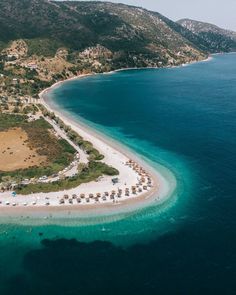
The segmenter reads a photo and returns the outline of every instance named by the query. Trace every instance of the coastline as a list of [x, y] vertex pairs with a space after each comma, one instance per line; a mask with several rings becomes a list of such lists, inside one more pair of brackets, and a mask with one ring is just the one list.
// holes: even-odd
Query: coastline
[[[127, 147], [96, 130], [84, 124], [82, 121], [72, 118], [65, 112], [56, 105], [47, 97], [47, 93], [59, 85], [66, 82], [91, 76], [94, 74], [86, 74], [62, 81], [56, 83], [50, 87], [44, 90], [39, 94], [41, 102], [49, 111], [53, 112], [66, 124], [81, 135], [87, 140], [91, 141], [95, 148], [104, 154], [104, 150], [102, 151], [95, 141], [99, 141], [108, 146], [113, 150], [136, 162], [146, 170], [154, 181], [153, 187], [147, 192], [135, 197], [125, 199], [116, 204], [108, 203], [101, 204], [97, 206], [90, 205], [81, 207], [74, 205], [76, 206], [67, 207], [71, 212], [74, 211], [80, 210], [80, 213], [85, 213], [83, 216], [87, 215], [86, 213], [98, 213], [104, 215], [111, 215], [115, 213], [123, 213], [138, 210], [151, 205], [159, 205], [165, 202], [173, 193], [176, 187], [176, 181], [173, 175], [167, 175], [170, 177], [167, 181], [166, 176], [163, 176], [161, 172], [156, 170], [144, 160], [142, 159]], [[59, 211], [64, 211], [66, 206], [58, 207]], [[163, 167], [161, 168], [165, 170], [167, 168]], [[106, 161], [106, 154], [105, 156], [105, 163]], [[112, 74], [113, 72], [108, 73]]]
[[[9, 206], [1, 206], [1, 218], [9, 217], [10, 219], [18, 218], [23, 220], [25, 215], [29, 218], [40, 219], [66, 219], [104, 216], [114, 216], [118, 214], [127, 213], [131, 214], [146, 208], [153, 206], [160, 206], [173, 196], [177, 186], [175, 177], [170, 170], [160, 165], [158, 169], [152, 167], [147, 161], [147, 159], [142, 159], [127, 147], [91, 127], [86, 125], [78, 118], [75, 119], [70, 117], [70, 114], [65, 111], [48, 99], [47, 94], [55, 88], [62, 84], [72, 80], [82, 79], [90, 76], [97, 75], [97, 73], [89, 73], [80, 75], [61, 81], [57, 82], [51, 86], [43, 90], [39, 95], [41, 103], [50, 111], [55, 113], [62, 121], [87, 140], [91, 142], [105, 157], [104, 161], [109, 165], [113, 166], [119, 170], [113, 163], [107, 163], [107, 157], [108, 151], [114, 154], [118, 154], [122, 157], [133, 160], [149, 174], [152, 180], [152, 187], [147, 191], [134, 196], [113, 202], [108, 202], [96, 204], [77, 204], [60, 206], [57, 199], [57, 205], [53, 204], [45, 207], [45, 203], [37, 206], [32, 205], [15, 207]], [[56, 194], [68, 193], [68, 191], [53, 193], [47, 193], [32, 194], [30, 201], [36, 200], [35, 196], [42, 198], [49, 194], [54, 195], [54, 200]], [[141, 68], [124, 68], [109, 72], [100, 73], [106, 75], [122, 71], [137, 70]], [[205, 62], [210, 60], [214, 57], [210, 56], [207, 59], [180, 65], [179, 67], [199, 62]], [[103, 150], [100, 149], [101, 145], [95, 143], [102, 142]], [[144, 68], [145, 69], [161, 69], [154, 67]], [[93, 186], [98, 185], [97, 183], [93, 182]], [[171, 69], [177, 67], [166, 67]], [[89, 182], [86, 186], [92, 185]], [[77, 189], [84, 186], [82, 184]], [[73, 193], [72, 189], [69, 193]]]
[[[87, 204], [79, 205], [75, 204], [71, 205], [55, 206], [54, 205], [46, 206], [39, 205], [35, 206], [30, 205], [26, 207], [22, 206], [17, 207], [5, 206], [1, 206], [1, 217], [8, 217], [11, 219], [17, 218], [23, 221], [26, 214], [27, 218], [42, 219], [56, 219], [81, 218], [103, 216], [114, 216], [118, 214], [134, 213], [134, 212], [150, 206], [163, 204], [173, 193], [176, 187], [176, 181], [173, 175], [169, 175], [169, 179], [162, 175], [162, 173], [153, 168], [146, 162], [122, 145], [89, 127], [84, 125], [81, 121], [72, 119], [60, 109], [56, 108], [53, 104], [47, 97], [47, 93], [55, 87], [70, 80], [79, 79], [93, 75], [94, 74], [86, 74], [63, 81], [58, 82], [43, 91], [39, 94], [41, 102], [48, 110], [53, 112], [64, 121], [64, 123], [71, 126], [77, 133], [81, 135], [87, 140], [91, 141], [95, 148], [105, 155], [105, 163], [107, 159], [106, 151], [108, 153], [118, 154], [118, 157], [124, 157], [127, 159], [131, 159], [137, 163], [148, 172], [153, 182], [152, 187], [147, 191], [142, 193], [137, 196], [133, 196], [129, 198], [125, 198], [114, 203], [110, 202], [95, 204]], [[46, 194], [41, 193], [36, 195], [50, 195], [50, 193]], [[68, 192], [58, 192], [57, 195]], [[101, 144], [102, 142], [103, 150], [101, 150]], [[85, 185], [89, 187], [90, 183]], [[32, 194], [31, 197], [37, 194]]]
[[182, 67], [194, 64], [196, 63], [205, 62], [211, 61], [214, 57], [214, 54], [211, 54], [205, 59], [198, 61], [192, 61], [188, 63], [184, 63], [177, 66], [156, 67], [133, 67], [121, 68], [114, 70], [106, 72], [98, 73], [93, 72], [85, 74], [81, 74], [55, 83], [49, 87], [40, 92], [39, 95], [40, 98], [44, 95], [49, 91], [63, 83], [92, 76], [99, 75], [108, 75], [124, 71], [139, 70], [151, 70], [168, 69], [172, 69], [180, 67]]
[[[25, 206], [21, 205], [17, 207], [9, 206], [0, 206], [1, 217], [5, 220], [6, 218], [10, 223], [17, 219], [18, 224], [25, 219], [32, 218], [43, 223], [49, 224], [49, 219], [55, 221], [56, 218], [65, 220], [79, 218], [86, 219], [86, 217], [92, 217], [115, 216], [119, 214], [133, 214], [136, 212], [152, 206], [160, 206], [165, 203], [173, 196], [177, 186], [176, 178], [170, 170], [160, 165], [154, 168], [148, 163], [148, 159], [141, 159], [140, 155], [136, 155], [134, 151], [107, 136], [84, 123], [79, 117], [71, 118], [69, 112], [64, 111], [58, 105], [53, 103], [47, 96], [48, 93], [63, 83], [96, 75], [107, 75], [123, 71], [146, 69], [161, 69], [156, 67], [144, 68], [123, 68], [108, 72], [100, 73], [93, 73], [83, 74], [61, 81], [55, 83], [39, 93], [40, 102], [48, 111], [53, 112], [67, 125], [68, 125], [75, 131], [85, 139], [91, 142], [96, 149], [105, 155], [104, 163], [119, 169], [114, 163], [107, 162], [107, 157], [109, 153], [118, 154], [118, 157], [133, 161], [146, 171], [152, 181], [151, 187], [146, 191], [130, 197], [120, 199], [120, 200], [89, 204], [72, 204], [74, 205], [65, 204], [62, 206], [59, 205], [59, 199], [57, 195], [79, 193], [81, 187], [92, 185], [92, 187], [99, 185], [98, 183], [94, 182], [83, 184], [76, 188], [77, 191], [73, 189], [59, 192], [31, 194], [26, 196], [18, 195], [26, 202], [32, 203]], [[185, 66], [200, 62], [206, 62], [211, 60], [214, 56], [210, 55], [205, 60], [195, 61], [177, 66], [165, 67], [169, 69]], [[49, 206], [45, 206], [45, 201], [43, 204], [41, 199], [50, 199], [47, 195], [53, 196], [53, 201]], [[32, 201], [34, 204], [37, 198], [42, 203], [33, 206]]]

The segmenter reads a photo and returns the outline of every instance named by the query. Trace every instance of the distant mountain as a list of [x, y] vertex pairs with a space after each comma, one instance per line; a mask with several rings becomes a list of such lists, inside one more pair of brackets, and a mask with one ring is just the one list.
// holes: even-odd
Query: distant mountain
[[199, 37], [199, 38], [203, 40], [198, 42], [205, 45], [206, 49], [207, 47], [210, 52], [226, 52], [235, 51], [236, 49], [236, 32], [231, 31], [220, 28], [218, 26], [208, 23], [193, 20], [189, 19], [182, 19], [177, 22], [177, 23], [181, 25], [183, 28], [187, 29]]
[[32, 68], [32, 64], [39, 79], [48, 81], [62, 79], [80, 72], [102, 72], [125, 67], [155, 67], [174, 66], [204, 59], [212, 52], [227, 52], [236, 49], [236, 40], [235, 33], [218, 28], [212, 25], [189, 20], [182, 20], [177, 23], [156, 12], [149, 11], [143, 8], [106, 2], [78, 1], [23, 0], [0, 0], [0, 68], [4, 68], [6, 73], [13, 70], [15, 76], [17, 67], [25, 68]]
[[59, 48], [63, 48], [68, 50], [70, 59], [69, 61], [74, 63], [78, 58], [77, 52], [82, 52], [88, 48], [97, 48], [98, 45], [102, 46], [103, 50], [108, 51], [114, 68], [122, 66], [158, 66], [177, 65], [182, 63], [205, 58], [207, 54], [207, 47], [200, 45], [200, 40], [193, 42], [197, 37], [187, 29], [175, 30], [176, 24], [158, 13], [152, 12], [144, 9], [126, 5], [103, 2], [56, 1], [40, 0], [0, 0], [0, 46], [3, 48], [9, 45], [10, 41], [22, 39], [28, 46], [28, 55], [54, 56]]

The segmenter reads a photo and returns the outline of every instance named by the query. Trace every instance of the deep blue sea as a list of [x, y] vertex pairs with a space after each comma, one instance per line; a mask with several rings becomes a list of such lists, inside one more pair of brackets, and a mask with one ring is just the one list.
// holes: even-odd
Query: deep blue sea
[[98, 75], [67, 82], [56, 88], [50, 93], [50, 97], [56, 105], [76, 119], [80, 120], [131, 149], [157, 169], [167, 168], [177, 180], [177, 187], [172, 197], [163, 206], [147, 208], [132, 214], [115, 216], [110, 218], [100, 217], [88, 224], [76, 220], [72, 226], [64, 223], [59, 226], [52, 225], [44, 226], [0, 225], [0, 294], [54, 295], [125, 294], [195, 295], [204, 294], [236, 294], [236, 54], [215, 55], [212, 60], [178, 68], [138, 70], [123, 71], [107, 75]]

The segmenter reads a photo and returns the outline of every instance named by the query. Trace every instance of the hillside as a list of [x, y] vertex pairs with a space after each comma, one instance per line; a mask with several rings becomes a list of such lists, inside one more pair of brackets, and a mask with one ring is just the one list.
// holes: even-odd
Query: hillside
[[[98, 44], [104, 47], [113, 53], [114, 67], [119, 67], [122, 60], [130, 66], [138, 65], [142, 66], [149, 65], [160, 65], [177, 64], [187, 61], [203, 58], [204, 54], [193, 44], [178, 32], [169, 26], [162, 16], [156, 13], [143, 9], [125, 5], [100, 2], [85, 2], [69, 1], [57, 2], [42, 0], [0, 0], [0, 41], [3, 47], [10, 41], [19, 39], [23, 39], [27, 43], [29, 56], [33, 54], [48, 56], [54, 56], [58, 48], [65, 47], [70, 52], [80, 52], [89, 47], [93, 47]], [[78, 56], [71, 56], [76, 59]]]
[[212, 31], [197, 30], [183, 22], [177, 23], [156, 12], [128, 5], [103, 2], [31, 0], [0, 0], [0, 104], [3, 100], [4, 107], [7, 100], [13, 103], [19, 100], [37, 98], [39, 91], [58, 81], [70, 78], [80, 74], [106, 72], [120, 68], [135, 67], [158, 67], [175, 66], [205, 59], [210, 52], [230, 51], [235, 43], [231, 35], [223, 35], [222, 31]]
[[226, 52], [235, 51], [236, 49], [236, 32], [231, 31], [220, 28], [218, 26], [208, 23], [193, 20], [189, 19], [183, 19], [176, 22], [179, 24], [184, 28], [187, 29], [197, 36], [201, 39], [202, 39], [201, 43], [204, 43], [206, 47], [211, 52]]

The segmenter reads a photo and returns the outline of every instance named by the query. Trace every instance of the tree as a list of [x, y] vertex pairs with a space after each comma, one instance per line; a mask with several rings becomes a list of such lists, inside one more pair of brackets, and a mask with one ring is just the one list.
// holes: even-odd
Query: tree
[[10, 176], [3, 176], [2, 179], [2, 187], [4, 187], [4, 189], [9, 190], [11, 189], [12, 185], [12, 184], [14, 181], [12, 177]]

